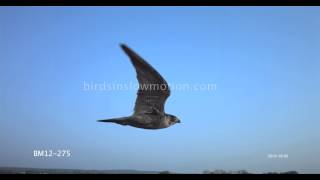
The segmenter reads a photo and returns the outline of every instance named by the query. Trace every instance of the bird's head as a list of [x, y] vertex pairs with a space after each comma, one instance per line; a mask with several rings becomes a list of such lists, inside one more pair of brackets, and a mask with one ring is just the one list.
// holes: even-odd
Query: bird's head
[[173, 125], [177, 123], [181, 123], [180, 119], [175, 116], [170, 114], [166, 114], [166, 118], [165, 118], [169, 126]]

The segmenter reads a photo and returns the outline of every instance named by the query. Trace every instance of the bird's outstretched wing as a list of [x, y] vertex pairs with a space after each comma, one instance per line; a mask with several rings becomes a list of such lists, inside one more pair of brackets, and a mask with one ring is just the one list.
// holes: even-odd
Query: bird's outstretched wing
[[125, 45], [121, 43], [121, 46], [124, 51], [129, 57], [131, 61], [135, 68], [137, 74], [137, 78], [139, 82], [139, 89], [137, 93], [137, 97], [134, 110], [135, 114], [143, 113], [148, 112], [153, 109], [157, 110], [159, 112], [164, 112], [164, 108], [165, 102], [170, 95], [170, 89], [167, 83], [163, 77], [149, 64], [135, 52]]

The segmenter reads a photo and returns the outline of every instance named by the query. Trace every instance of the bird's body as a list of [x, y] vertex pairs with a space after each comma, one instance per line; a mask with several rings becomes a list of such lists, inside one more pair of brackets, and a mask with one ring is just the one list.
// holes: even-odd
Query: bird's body
[[170, 126], [171, 125], [167, 123], [166, 116], [158, 115], [157, 115], [138, 114], [134, 115], [127, 117], [118, 118], [105, 120], [98, 120], [101, 122], [111, 122], [116, 123], [122, 125], [127, 125], [132, 126], [137, 128], [150, 129], [159, 129], [166, 128]]
[[125, 45], [120, 45], [124, 51], [129, 57], [132, 63], [135, 68], [137, 74], [137, 78], [139, 82], [139, 89], [137, 93], [137, 97], [136, 101], [133, 115], [126, 117], [117, 118], [102, 120], [97, 120], [100, 122], [107, 122], [116, 123], [122, 125], [127, 125], [132, 126], [137, 128], [150, 129], [159, 129], [166, 128], [176, 123], [180, 123], [180, 120], [176, 117], [172, 115], [164, 113], [164, 107], [166, 99], [170, 96], [170, 89], [167, 83], [163, 77], [149, 64], [143, 59], [133, 51]]

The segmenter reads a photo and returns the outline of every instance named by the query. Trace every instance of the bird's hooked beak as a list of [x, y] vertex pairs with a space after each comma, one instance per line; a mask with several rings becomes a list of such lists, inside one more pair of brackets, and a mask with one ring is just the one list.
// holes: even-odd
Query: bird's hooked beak
[[177, 119], [176, 123], [181, 123], [180, 119]]

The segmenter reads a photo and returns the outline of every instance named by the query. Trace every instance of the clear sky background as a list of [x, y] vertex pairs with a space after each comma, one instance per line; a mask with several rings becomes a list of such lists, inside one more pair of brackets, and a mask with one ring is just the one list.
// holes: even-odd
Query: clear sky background
[[[51, 168], [166, 170], [181, 172], [201, 172], [207, 169], [239, 170], [244, 169], [253, 172], [282, 171], [293, 170], [307, 173], [320, 172], [320, 131], [320, 93], [320, 7], [314, 7], [52, 7], [0, 7], [0, 166], [42, 167]], [[125, 91], [83, 91], [83, 82], [108, 83], [136, 82], [134, 70], [129, 60], [119, 47], [119, 43], [126, 43], [146, 59], [171, 83], [216, 83], [216, 91], [173, 91], [166, 105], [166, 111], [179, 117], [183, 123], [165, 129], [153, 131], [96, 122], [97, 119], [131, 115], [137, 93], [133, 90]], [[72, 158], [33, 158], [33, 149], [71, 149]], [[288, 159], [270, 159], [267, 154], [288, 154]]]

